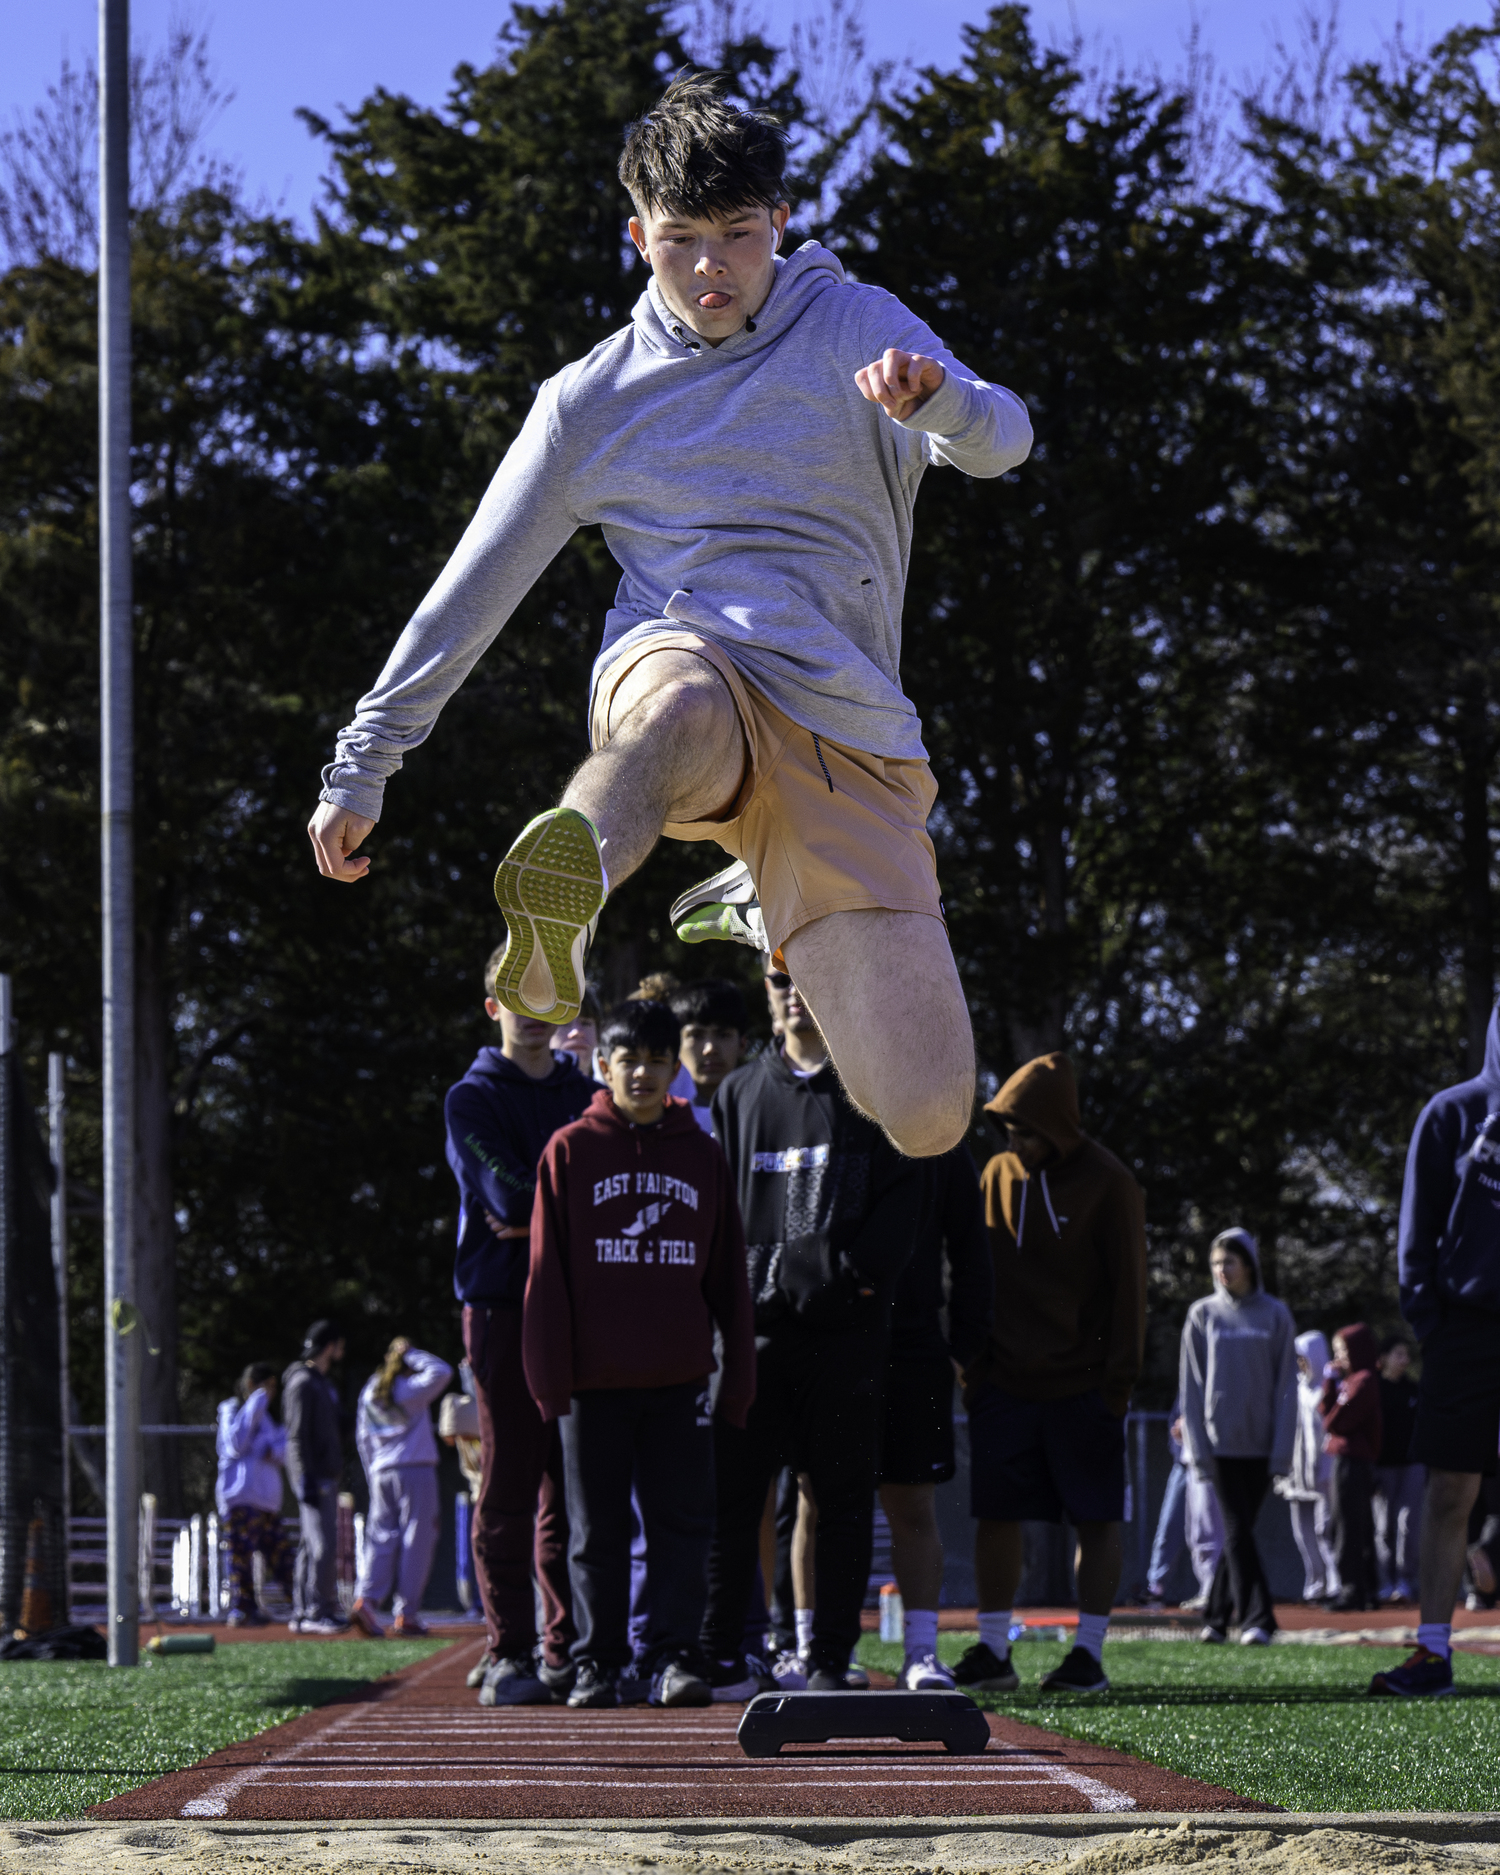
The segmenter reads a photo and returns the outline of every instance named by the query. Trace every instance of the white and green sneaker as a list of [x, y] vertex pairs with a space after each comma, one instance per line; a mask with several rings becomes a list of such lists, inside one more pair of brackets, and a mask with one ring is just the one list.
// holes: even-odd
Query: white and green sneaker
[[755, 885], [744, 862], [736, 860], [732, 865], [682, 894], [672, 906], [668, 918], [679, 940], [686, 944], [718, 940], [737, 942], [763, 953], [769, 950], [765, 922]]
[[494, 998], [513, 1012], [557, 1024], [570, 1022], [580, 1008], [585, 987], [584, 962], [609, 888], [596, 831], [587, 817], [573, 809], [557, 808], [537, 816], [524, 829], [501, 862], [495, 878], [495, 895], [507, 925], [507, 943], [493, 982]]

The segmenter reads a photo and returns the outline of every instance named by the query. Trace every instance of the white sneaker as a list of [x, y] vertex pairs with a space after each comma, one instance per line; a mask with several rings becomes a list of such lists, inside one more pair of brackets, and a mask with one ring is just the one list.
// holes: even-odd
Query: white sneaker
[[948, 1667], [941, 1663], [934, 1652], [907, 1654], [901, 1670], [898, 1683], [906, 1691], [943, 1691], [956, 1690], [956, 1680]]
[[1270, 1644], [1271, 1638], [1270, 1632], [1259, 1626], [1251, 1626], [1241, 1630], [1239, 1638], [1240, 1644], [1244, 1646], [1264, 1646]]
[[1227, 1638], [1225, 1632], [1210, 1625], [1205, 1625], [1201, 1630], [1198, 1638], [1202, 1643], [1211, 1644], [1224, 1644]]
[[772, 1664], [771, 1671], [778, 1690], [790, 1692], [805, 1690], [807, 1683], [807, 1663], [795, 1652], [789, 1650], [781, 1653]]
[[852, 1690], [869, 1690], [870, 1682], [868, 1673], [852, 1656], [844, 1675], [846, 1685]]
[[735, 941], [762, 952], [770, 951], [763, 914], [749, 869], [743, 861], [735, 861], [721, 872], [687, 890], [673, 903], [668, 918], [680, 942], [687, 944], [716, 940]]

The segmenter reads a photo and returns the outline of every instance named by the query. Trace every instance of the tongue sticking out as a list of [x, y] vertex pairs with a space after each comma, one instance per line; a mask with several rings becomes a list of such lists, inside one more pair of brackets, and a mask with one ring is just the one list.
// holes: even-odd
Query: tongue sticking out
[[730, 302], [730, 296], [716, 291], [701, 295], [698, 302], [703, 309], [712, 311], [724, 309]]

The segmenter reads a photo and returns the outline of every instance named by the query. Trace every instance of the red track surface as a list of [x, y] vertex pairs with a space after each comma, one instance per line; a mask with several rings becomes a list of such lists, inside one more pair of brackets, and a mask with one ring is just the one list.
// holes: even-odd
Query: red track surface
[[463, 1680], [481, 1645], [471, 1638], [388, 1680], [90, 1810], [100, 1820], [212, 1817], [298, 1820], [404, 1818], [596, 1819], [712, 1817], [885, 1817], [1150, 1810], [1264, 1809], [1220, 1788], [1140, 1763], [1122, 1754], [991, 1715], [991, 1747], [982, 1755], [962, 1758], [921, 1746], [802, 1747], [773, 1760], [749, 1760], [734, 1741], [742, 1709], [734, 1704], [678, 1713], [633, 1706], [613, 1712], [573, 1712], [557, 1707], [481, 1710]]

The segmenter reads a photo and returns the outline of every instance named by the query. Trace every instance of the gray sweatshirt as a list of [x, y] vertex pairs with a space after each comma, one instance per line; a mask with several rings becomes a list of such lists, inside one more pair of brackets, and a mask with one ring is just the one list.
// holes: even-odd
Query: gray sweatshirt
[[[996, 477], [1027, 458], [1032, 430], [1019, 398], [978, 378], [890, 293], [846, 280], [840, 261], [813, 241], [780, 260], [768, 301], [743, 330], [713, 348], [675, 320], [652, 279], [626, 327], [545, 383], [451, 559], [405, 629], [324, 772], [323, 800], [376, 819], [386, 781], [430, 732], [440, 710], [577, 527], [598, 523], [623, 573], [594, 673], [646, 634], [687, 628], [722, 647], [745, 677], [802, 727], [881, 758], [923, 757], [920, 723], [900, 684], [901, 617], [917, 487], [928, 464], [950, 464], [973, 476]], [[902, 426], [860, 395], [854, 374], [890, 347], [924, 353], [945, 365], [945, 384]]]
[[1213, 1458], [1264, 1457], [1273, 1476], [1286, 1474], [1291, 1468], [1297, 1421], [1295, 1326], [1288, 1308], [1258, 1287], [1245, 1297], [1235, 1299], [1219, 1288], [1190, 1307], [1182, 1333], [1180, 1363], [1184, 1456], [1198, 1478], [1206, 1478]]

